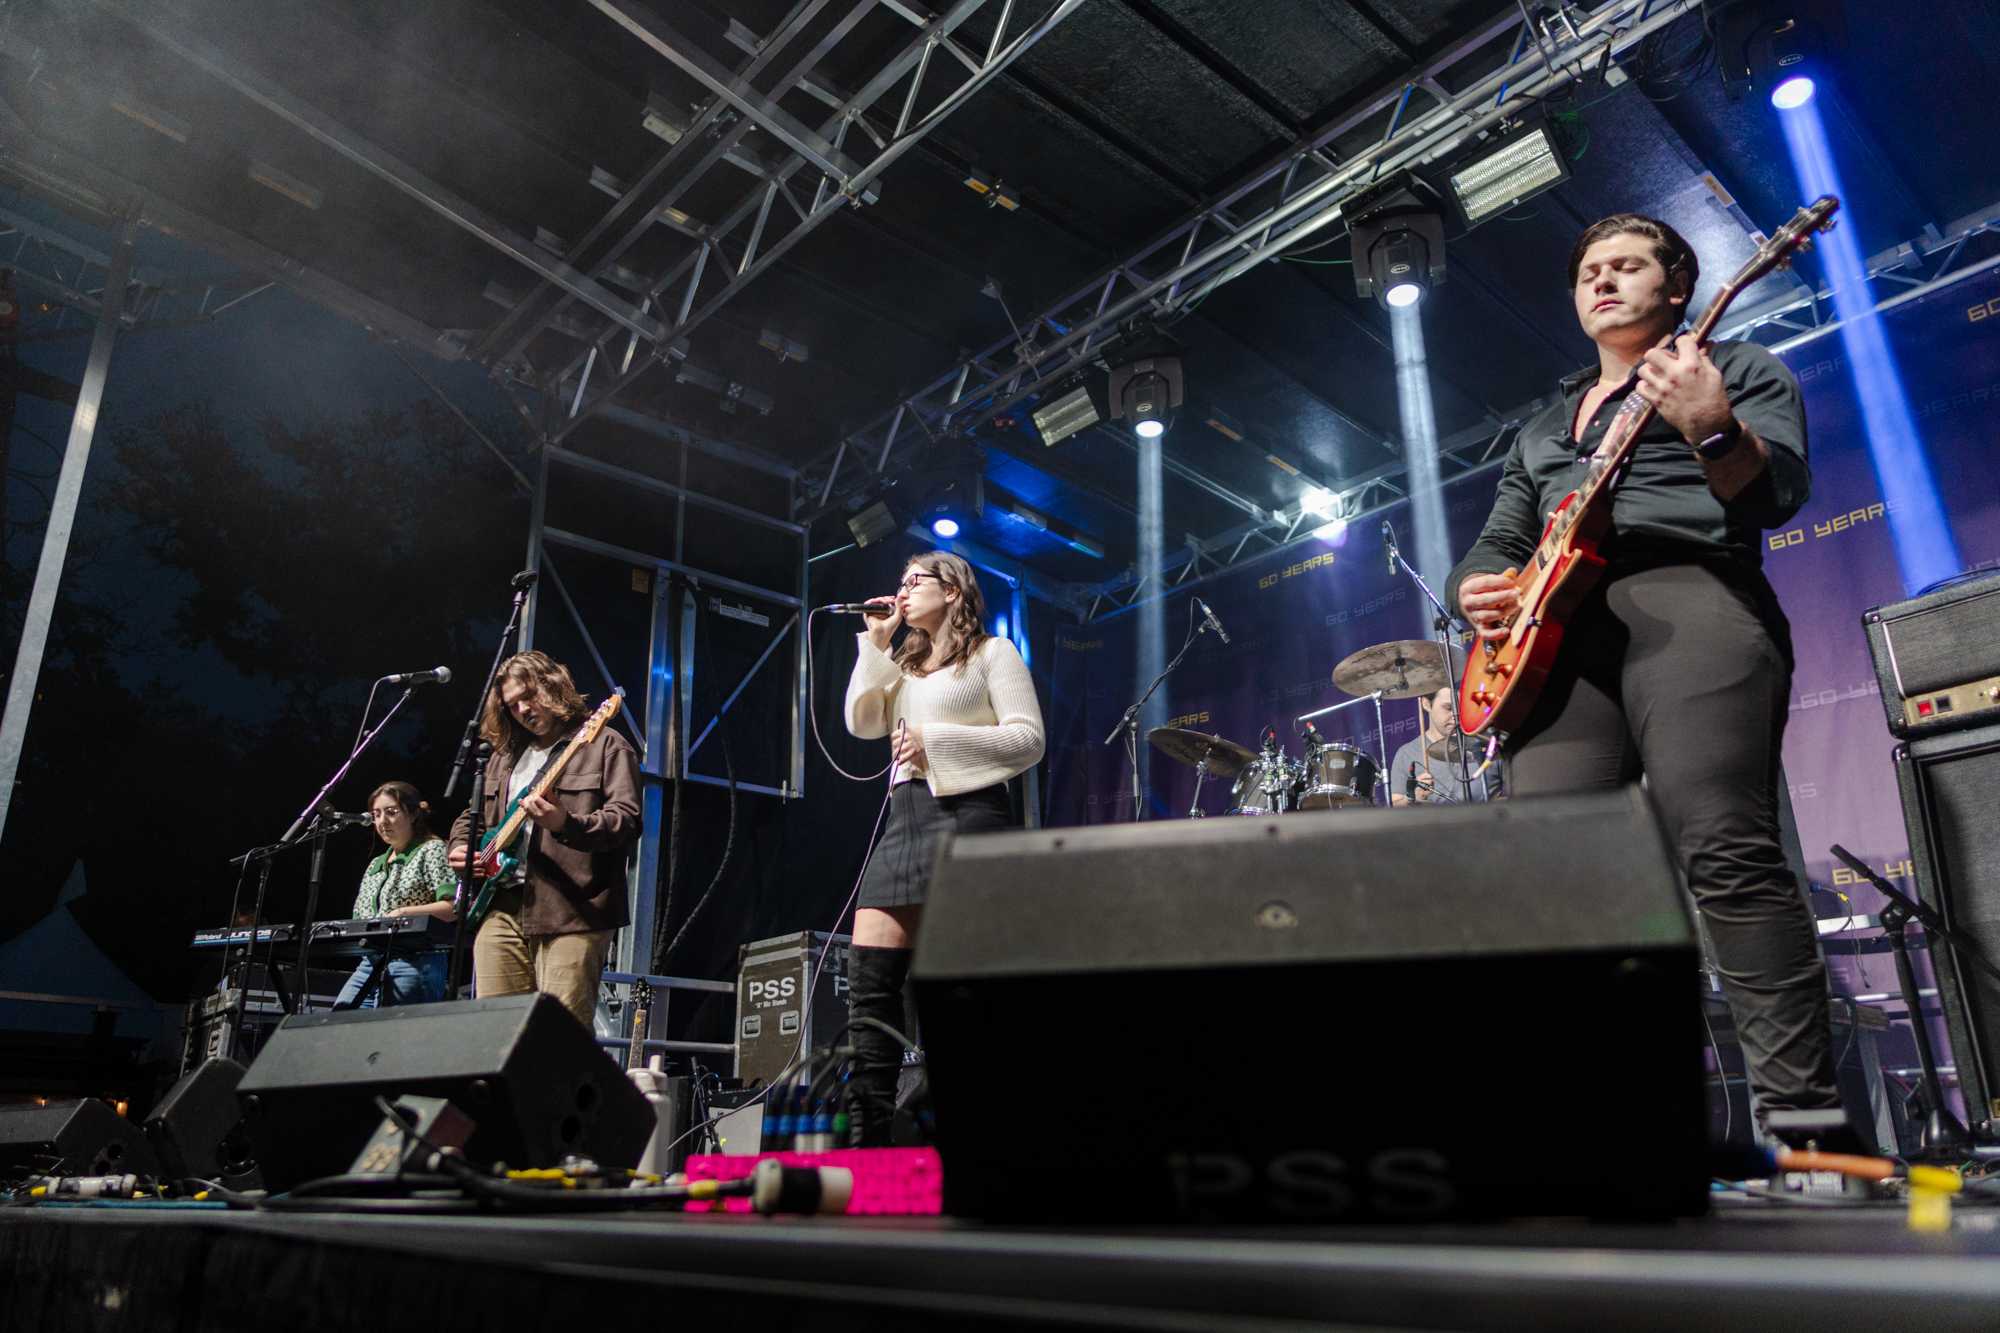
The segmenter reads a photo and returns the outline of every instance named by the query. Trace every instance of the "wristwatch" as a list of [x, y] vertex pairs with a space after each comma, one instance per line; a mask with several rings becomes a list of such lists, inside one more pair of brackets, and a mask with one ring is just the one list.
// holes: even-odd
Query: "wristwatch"
[[1697, 457], [1704, 461], [1714, 461], [1727, 456], [1741, 444], [1744, 434], [1744, 427], [1740, 421], [1732, 417], [1726, 428], [1692, 445], [1693, 451]]

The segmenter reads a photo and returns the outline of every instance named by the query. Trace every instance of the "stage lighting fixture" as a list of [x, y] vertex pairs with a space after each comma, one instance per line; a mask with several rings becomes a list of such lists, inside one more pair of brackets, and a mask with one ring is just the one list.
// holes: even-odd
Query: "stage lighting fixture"
[[689, 123], [688, 118], [659, 93], [650, 93], [647, 98], [642, 120], [643, 127], [669, 144], [677, 143], [684, 135]]
[[864, 548], [893, 535], [901, 529], [901, 525], [887, 500], [878, 500], [847, 519], [847, 524], [857, 546]]
[[1301, 513], [1324, 519], [1332, 517], [1338, 506], [1337, 496], [1324, 488], [1315, 486], [1309, 488], [1301, 494], [1299, 502]]
[[932, 531], [938, 538], [948, 540], [957, 537], [961, 531], [959, 521], [945, 514], [933, 520], [930, 526]]
[[1142, 439], [1156, 439], [1166, 431], [1172, 409], [1179, 407], [1183, 400], [1183, 380], [1181, 363], [1177, 357], [1151, 357], [1111, 370], [1108, 388], [1113, 417], [1130, 421], [1135, 434]]
[[1484, 144], [1451, 171], [1447, 182], [1469, 228], [1509, 210], [1530, 197], [1567, 180], [1571, 174], [1545, 123]]
[[1772, 106], [1781, 110], [1796, 110], [1813, 98], [1826, 51], [1843, 43], [1841, 26], [1830, 12], [1816, 20], [1803, 19], [1795, 5], [1750, 5], [1728, 12], [1719, 19], [1716, 42], [1726, 96], [1735, 101], [1754, 90], [1767, 91]]
[[1045, 446], [1051, 446], [1097, 423], [1101, 418], [1087, 385], [1080, 385], [1073, 390], [1033, 410], [1031, 416]]
[[1407, 191], [1399, 191], [1401, 198], [1353, 222], [1350, 231], [1357, 295], [1375, 297], [1385, 308], [1396, 309], [1413, 306], [1429, 289], [1443, 283], [1446, 273], [1442, 219], [1435, 212], [1416, 206]]
[[1773, 106], [1781, 110], [1792, 110], [1804, 105], [1815, 93], [1815, 82], [1808, 76], [1801, 74], [1788, 77], [1773, 88], [1770, 99]]

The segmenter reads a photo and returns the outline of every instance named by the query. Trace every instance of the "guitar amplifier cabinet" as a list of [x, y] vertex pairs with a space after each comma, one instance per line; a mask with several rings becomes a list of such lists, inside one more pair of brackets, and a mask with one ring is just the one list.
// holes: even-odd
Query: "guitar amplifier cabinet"
[[1903, 739], [2000, 720], [2000, 573], [1989, 573], [1914, 599], [1869, 609], [1862, 617], [1890, 731]]
[[[1893, 753], [1917, 896], [1936, 910], [1965, 943], [2000, 964], [2000, 826], [1995, 822], [1996, 793], [2000, 793], [2000, 715], [1990, 725], [1943, 736], [1918, 737]], [[2000, 1118], [2000, 984], [1939, 939], [1926, 942], [1962, 1092], [1972, 1119]]]
[[739, 951], [736, 1076], [746, 1084], [765, 1083], [780, 1074], [800, 1050], [825, 1043], [846, 1021], [848, 998], [847, 963], [851, 937], [820, 932], [798, 932], [744, 944]]

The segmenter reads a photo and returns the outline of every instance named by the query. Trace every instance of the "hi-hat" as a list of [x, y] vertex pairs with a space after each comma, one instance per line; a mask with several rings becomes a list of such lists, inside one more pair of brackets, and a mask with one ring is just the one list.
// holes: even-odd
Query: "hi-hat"
[[1333, 684], [1350, 695], [1365, 696], [1378, 692], [1386, 699], [1407, 699], [1428, 695], [1445, 686], [1448, 681], [1441, 647], [1435, 642], [1425, 640], [1385, 642], [1356, 651], [1341, 661], [1332, 672]]
[[1223, 777], [1232, 777], [1258, 757], [1252, 750], [1220, 737], [1185, 728], [1157, 727], [1148, 732], [1148, 742], [1167, 756], [1190, 766], [1197, 766], [1205, 759], [1208, 772]]

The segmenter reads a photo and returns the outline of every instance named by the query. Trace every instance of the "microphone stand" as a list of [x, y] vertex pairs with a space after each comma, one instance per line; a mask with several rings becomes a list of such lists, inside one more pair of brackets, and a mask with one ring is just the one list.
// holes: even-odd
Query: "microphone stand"
[[446, 999], [457, 999], [462, 985], [469, 932], [465, 927], [465, 918], [475, 898], [473, 868], [482, 840], [487, 767], [493, 747], [478, 736], [500, 667], [518, 630], [528, 596], [539, 575], [534, 571], [523, 571], [512, 577], [514, 595], [509, 617], [497, 641], [495, 652], [464, 733], [441, 799], [453, 800], [461, 777], [469, 764], [473, 776], [467, 812], [466, 862], [459, 872], [453, 903], [460, 926], [454, 937], [447, 980]]
[[[1393, 528], [1385, 520], [1383, 534], [1392, 565], [1407, 574], [1434, 611], [1433, 630], [1439, 644], [1452, 700], [1452, 731], [1459, 736], [1457, 767], [1462, 800], [1469, 802], [1472, 798], [1472, 774], [1465, 735], [1458, 719], [1459, 684], [1453, 661], [1453, 627], [1457, 623], [1417, 569], [1408, 562], [1396, 541]], [[1423, 761], [1428, 769], [1428, 754]]]
[[2000, 979], [2000, 971], [1977, 946], [1959, 938], [1935, 909], [1901, 892], [1891, 882], [1837, 843], [1829, 850], [1889, 900], [1877, 915], [1895, 954], [1900, 989], [1910, 1019], [1930, 1110], [1920, 1133], [1921, 1150], [1940, 1160], [1957, 1160], [1973, 1153], [1974, 1137], [1945, 1106], [1940, 1078], [1905, 939], [1905, 927], [1912, 918], [1921, 923], [1928, 935], [1943, 939], [1961, 962], [1969, 962], [1990, 975]]
[[1152, 681], [1138, 700], [1128, 707], [1103, 743], [1109, 745], [1118, 739], [1121, 734], [1125, 735], [1134, 784], [1134, 822], [1143, 820], [1143, 795], [1140, 789], [1137, 730], [1139, 714], [1157, 688], [1178, 666], [1199, 636], [1209, 630], [1205, 619], [1200, 619], [1184, 641], [1183, 645], [1161, 673]]

